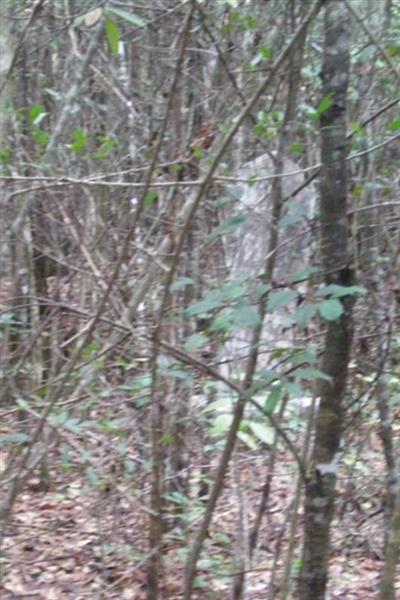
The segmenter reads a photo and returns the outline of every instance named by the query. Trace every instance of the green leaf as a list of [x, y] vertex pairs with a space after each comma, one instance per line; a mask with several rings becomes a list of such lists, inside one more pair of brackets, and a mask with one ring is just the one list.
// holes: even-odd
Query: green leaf
[[86, 133], [82, 130], [80, 129], [76, 129], [72, 134], [73, 139], [74, 141], [69, 147], [72, 151], [77, 153], [86, 148], [87, 144], [87, 137]]
[[318, 106], [317, 111], [318, 115], [322, 115], [325, 112], [332, 106], [333, 102], [333, 93], [329, 94], [323, 98]]
[[318, 307], [321, 316], [326, 320], [331, 321], [335, 321], [340, 317], [343, 312], [343, 307], [340, 301], [334, 298], [327, 300], [323, 301]]
[[279, 377], [275, 371], [267, 369], [261, 369], [259, 372], [258, 377], [253, 383], [246, 391], [245, 394], [246, 398], [250, 399], [256, 394], [260, 392], [265, 392], [266, 388], [270, 387], [270, 384], [279, 379]]
[[217, 400], [206, 405], [202, 410], [203, 413], [207, 413], [211, 412], [224, 410], [225, 411], [230, 411], [233, 405], [233, 401], [230, 397], [226, 397], [220, 398]]
[[330, 296], [333, 298], [340, 298], [349, 295], [361, 295], [365, 294], [367, 290], [361, 286], [343, 286], [335, 284], [330, 284], [325, 286], [317, 291], [316, 295], [321, 296]]
[[303, 145], [297, 142], [293, 142], [290, 148], [291, 152], [295, 153], [296, 154], [304, 154], [305, 150]]
[[265, 444], [270, 445], [273, 443], [274, 437], [274, 429], [264, 424], [252, 421], [248, 421], [247, 423], [255, 437]]
[[272, 48], [266, 45], [267, 44], [262, 44], [259, 48], [260, 53], [263, 58], [265, 59], [269, 59], [273, 56], [273, 52]]
[[327, 375], [322, 371], [318, 369], [314, 368], [300, 368], [295, 371], [295, 376], [299, 379], [303, 379], [312, 380], [321, 379], [325, 380], [329, 382], [331, 381], [331, 377]]
[[171, 285], [171, 291], [176, 291], [184, 288], [190, 285], [194, 285], [194, 280], [188, 277], [182, 277], [178, 279]]
[[0, 147], [0, 162], [7, 164], [7, 163], [11, 162], [13, 155], [11, 148], [7, 147], [3, 146], [5, 147]]
[[28, 115], [28, 120], [35, 125], [39, 124], [41, 120], [45, 117], [47, 113], [46, 113], [44, 105], [40, 104], [36, 104], [38, 105], [35, 105], [29, 110]]
[[204, 155], [205, 154], [203, 149], [199, 147], [194, 147], [192, 151], [193, 157], [199, 159], [201, 159]]
[[184, 345], [185, 350], [189, 352], [191, 352], [197, 350], [203, 346], [208, 342], [208, 338], [205, 335], [197, 333], [198, 334], [194, 334], [187, 339]]
[[146, 195], [144, 199], [144, 206], [149, 206], [155, 203], [158, 199], [158, 192], [154, 190], [150, 190]]
[[310, 345], [304, 349], [295, 348], [289, 351], [291, 355], [287, 358], [292, 366], [296, 365], [300, 365], [305, 363], [310, 364], [315, 364], [318, 360], [318, 356], [316, 350], [316, 348]]
[[109, 6], [106, 10], [107, 13], [112, 13], [117, 16], [129, 23], [135, 26], [143, 28], [147, 26], [144, 21], [134, 13], [131, 13], [121, 9]]
[[117, 141], [111, 137], [99, 135], [96, 139], [100, 145], [98, 149], [93, 153], [93, 157], [97, 159], [104, 159], [108, 157], [111, 152], [117, 144]]
[[398, 130], [399, 128], [400, 130], [400, 116], [395, 119], [388, 125], [388, 129], [393, 132]]
[[194, 578], [194, 582], [193, 585], [194, 589], [204, 589], [208, 588], [208, 584], [209, 585], [205, 577], [201, 576], [202, 575], [198, 575]]
[[304, 391], [301, 385], [296, 381], [290, 381], [286, 382], [283, 382], [283, 386], [286, 391], [290, 394], [290, 396], [294, 398], [303, 396], [304, 395]]
[[197, 316], [201, 314], [206, 314], [222, 306], [223, 302], [220, 298], [206, 297], [205, 299], [195, 303], [190, 306], [186, 309], [186, 314], [189, 316]]
[[209, 329], [212, 332], [226, 332], [233, 328], [234, 324], [233, 311], [229, 309], [225, 309], [216, 316], [213, 321]]
[[175, 443], [175, 439], [173, 435], [169, 434], [165, 434], [161, 439], [161, 444], [165, 446], [170, 446], [174, 444]]
[[37, 143], [44, 148], [47, 145], [49, 138], [48, 134], [43, 130], [38, 128], [39, 129], [34, 129], [32, 132], [32, 136], [36, 143]]
[[318, 310], [318, 306], [314, 304], [306, 303], [302, 303], [295, 313], [295, 321], [299, 327], [306, 327], [311, 320], [316, 314]]
[[365, 130], [361, 123], [354, 123], [352, 124], [351, 125], [351, 129], [354, 134], [363, 135], [365, 132]]
[[210, 434], [213, 437], [217, 437], [227, 432], [229, 428], [232, 421], [232, 414], [220, 414], [213, 420], [211, 429]]
[[106, 37], [107, 39], [109, 49], [112, 54], [118, 54], [120, 36], [120, 32], [118, 26], [108, 17], [105, 22]]
[[260, 322], [260, 317], [256, 309], [252, 306], [244, 306], [235, 309], [232, 314], [233, 322], [235, 329], [239, 328], [250, 327], [256, 327]]
[[248, 433], [243, 431], [239, 431], [237, 435], [238, 438], [251, 450], [257, 450], [259, 447], [259, 445], [252, 435]]
[[267, 306], [267, 312], [273, 312], [278, 309], [288, 305], [292, 301], [296, 298], [296, 293], [292, 290], [282, 290], [271, 293], [268, 299]]
[[186, 314], [189, 316], [196, 316], [200, 314], [206, 314], [219, 308], [223, 307], [228, 303], [237, 299], [244, 295], [245, 291], [242, 278], [234, 281], [229, 282], [220, 288], [212, 290], [205, 295], [203, 299], [189, 306], [186, 310]]
[[264, 405], [264, 412], [270, 415], [274, 413], [276, 409], [279, 404], [282, 397], [283, 389], [281, 385], [276, 385], [271, 392], [267, 398]]

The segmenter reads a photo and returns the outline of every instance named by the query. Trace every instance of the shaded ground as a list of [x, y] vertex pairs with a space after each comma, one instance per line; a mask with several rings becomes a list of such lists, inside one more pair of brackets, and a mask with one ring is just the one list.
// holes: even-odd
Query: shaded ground
[[[102, 478], [98, 478], [95, 469], [82, 473], [78, 455], [65, 466], [61, 450], [55, 450], [50, 462], [53, 466], [50, 491], [40, 492], [36, 478], [30, 480], [27, 490], [19, 497], [12, 523], [8, 528], [2, 555], [2, 600], [28, 598], [33, 600], [92, 599], [96, 598], [138, 600], [145, 598], [146, 586], [145, 570], [147, 553], [146, 512], [149, 491], [146, 472], [133, 451], [122, 458], [108, 438], [99, 436], [93, 445], [98, 449], [94, 461], [101, 465]], [[376, 436], [369, 436], [368, 445], [362, 448], [362, 459], [353, 448], [345, 458], [339, 485], [338, 510], [333, 529], [333, 551], [329, 600], [366, 600], [375, 598], [381, 565], [382, 493], [384, 466], [381, 462], [379, 444]], [[247, 536], [255, 515], [266, 470], [260, 455], [239, 450], [234, 475], [230, 476], [208, 537], [199, 570], [197, 599], [229, 598], [229, 587], [235, 568], [235, 557], [240, 556], [243, 539]], [[270, 500], [260, 536], [260, 544], [247, 577], [246, 600], [265, 600], [272, 569], [278, 546], [277, 566], [278, 574], [274, 597], [279, 598], [279, 582], [287, 549], [288, 521], [292, 514], [291, 504], [296, 473], [291, 457], [281, 451]], [[164, 597], [173, 600], [180, 598], [186, 549], [186, 533], [177, 528], [167, 534], [165, 553], [165, 580]], [[194, 500], [190, 508], [191, 530], [195, 529], [201, 515], [201, 504]], [[298, 542], [292, 569], [295, 577], [299, 551]], [[300, 540], [301, 516], [296, 539]], [[240, 502], [243, 510], [240, 521], [238, 509]], [[243, 531], [238, 539], [236, 531]]]

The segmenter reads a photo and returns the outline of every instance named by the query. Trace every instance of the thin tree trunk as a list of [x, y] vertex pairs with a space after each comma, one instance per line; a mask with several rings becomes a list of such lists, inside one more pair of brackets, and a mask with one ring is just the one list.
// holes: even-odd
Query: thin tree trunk
[[385, 557], [383, 570], [381, 576], [379, 600], [395, 600], [395, 591], [396, 569], [400, 554], [400, 490], [398, 487], [396, 500], [392, 516], [390, 530], [385, 550]]
[[[328, 323], [325, 339], [325, 347], [322, 362], [322, 371], [330, 377], [330, 381], [322, 380], [320, 384], [320, 403], [316, 420], [316, 432], [310, 473], [306, 488], [303, 557], [298, 589], [301, 600], [325, 600], [327, 586], [330, 543], [330, 528], [334, 509], [335, 487], [344, 417], [343, 404], [352, 339], [352, 297], [344, 296], [343, 301], [343, 312], [339, 319]], [[325, 17], [325, 48], [322, 72], [323, 96], [329, 106], [321, 115], [320, 121], [321, 143], [321, 252], [326, 284], [349, 286], [353, 283], [350, 253], [348, 247], [349, 228], [346, 213], [347, 208], [346, 137], [346, 111], [349, 70], [349, 19], [344, 0], [326, 2]]]

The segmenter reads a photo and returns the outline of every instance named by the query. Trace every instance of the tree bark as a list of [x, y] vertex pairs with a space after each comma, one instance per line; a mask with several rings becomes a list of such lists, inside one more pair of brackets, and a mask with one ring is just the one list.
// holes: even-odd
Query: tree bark
[[[343, 403], [352, 339], [352, 296], [345, 296], [342, 302], [344, 311], [338, 320], [328, 322], [321, 370], [330, 377], [330, 381], [320, 381], [320, 406], [317, 414], [315, 439], [310, 473], [306, 488], [304, 539], [302, 565], [298, 586], [300, 600], [321, 600], [325, 598], [328, 576], [330, 529], [334, 508], [336, 474], [340, 456], [340, 445], [344, 418]], [[348, 240], [350, 232], [346, 215], [347, 206], [346, 139], [346, 112], [349, 69], [349, 20], [345, 2], [341, 0], [332, 0], [326, 3], [325, 16], [325, 51], [321, 77], [323, 82], [322, 98], [328, 108], [321, 111], [320, 122], [321, 148], [321, 190], [320, 209], [321, 231], [321, 253], [326, 285], [333, 284], [344, 286], [352, 285], [353, 279]]]

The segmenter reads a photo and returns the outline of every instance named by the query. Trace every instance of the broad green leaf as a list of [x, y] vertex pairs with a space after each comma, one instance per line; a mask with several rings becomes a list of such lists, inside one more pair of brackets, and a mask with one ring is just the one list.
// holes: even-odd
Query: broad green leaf
[[333, 298], [338, 298], [343, 297], [349, 295], [361, 295], [366, 293], [366, 289], [361, 286], [343, 286], [335, 284], [330, 284], [318, 290], [316, 294], [318, 296], [330, 296]]
[[225, 411], [230, 411], [232, 407], [233, 403], [232, 399], [231, 398], [227, 396], [228, 397], [221, 398], [217, 400], [206, 405], [202, 410], [203, 413], [207, 413], [211, 412], [224, 410]]
[[210, 434], [213, 437], [217, 437], [227, 432], [229, 428], [232, 421], [232, 414], [220, 414], [213, 420], [211, 429]]
[[274, 387], [264, 403], [264, 412], [267, 414], [273, 414], [279, 404], [282, 397], [283, 389], [281, 385], [278, 385]]
[[201, 159], [205, 154], [204, 150], [202, 148], [198, 147], [194, 147], [192, 151], [192, 152], [194, 158]]
[[293, 142], [290, 148], [291, 152], [295, 153], [296, 154], [303, 154], [305, 151], [305, 149], [303, 145], [297, 142]]
[[305, 280], [310, 277], [310, 275], [314, 274], [318, 272], [318, 268], [316, 267], [311, 266], [309, 267], [301, 268], [290, 276], [289, 281], [290, 283], [294, 283], [299, 282]]
[[219, 298], [208, 297], [200, 301], [193, 304], [186, 309], [187, 316], [196, 316], [202, 314], [206, 314], [222, 306], [223, 302], [224, 301]]
[[234, 324], [233, 311], [229, 309], [225, 309], [219, 313], [214, 319], [209, 329], [212, 332], [227, 332], [234, 328]]
[[259, 371], [257, 379], [253, 383], [247, 390], [245, 393], [245, 396], [250, 399], [256, 394], [260, 392], [265, 392], [269, 385], [280, 378], [274, 370], [263, 369]]
[[333, 94], [329, 94], [323, 98], [317, 108], [318, 115], [322, 115], [325, 112], [332, 106], [333, 102]]
[[278, 309], [288, 305], [292, 301], [296, 298], [296, 293], [292, 290], [279, 290], [281, 291], [272, 292], [269, 297], [267, 303], [267, 312], [273, 312]]
[[112, 13], [117, 16], [129, 23], [135, 26], [143, 28], [146, 26], [143, 20], [135, 14], [126, 11], [112, 6], [108, 6], [106, 10], [107, 13]]
[[235, 300], [239, 298], [245, 294], [246, 290], [244, 284], [243, 278], [242, 278], [229, 282], [215, 292], [222, 295], [221, 296], [227, 300]]
[[144, 206], [149, 206], [155, 203], [158, 199], [158, 192], [154, 190], [150, 190], [146, 195], [144, 199]]
[[303, 350], [303, 349], [294, 348], [291, 352], [291, 356], [289, 358], [290, 363], [292, 366], [297, 365], [306, 364], [304, 363], [310, 364], [314, 364], [318, 361], [318, 357], [316, 349], [314, 346], [311, 345]]
[[104, 159], [108, 157], [111, 152], [117, 144], [116, 140], [110, 137], [106, 136], [101, 136], [101, 135], [96, 138], [100, 145], [98, 149], [93, 153], [93, 157], [97, 159]]
[[194, 285], [194, 280], [188, 277], [181, 277], [175, 281], [171, 286], [171, 291], [176, 291], [184, 288], [190, 285]]
[[288, 382], [283, 382], [282, 384], [284, 388], [290, 395], [290, 396], [294, 398], [303, 396], [304, 395], [304, 391], [301, 385], [296, 381], [286, 381]]
[[340, 301], [334, 298], [327, 300], [323, 301], [318, 307], [321, 316], [326, 320], [331, 321], [335, 321], [340, 317], [343, 312], [343, 307]]
[[72, 134], [73, 139], [73, 143], [69, 146], [72, 151], [77, 153], [86, 148], [87, 144], [87, 137], [86, 133], [82, 130], [80, 129], [76, 129]]
[[38, 105], [35, 105], [29, 110], [28, 115], [28, 120], [35, 125], [38, 125], [42, 119], [46, 116], [47, 113], [46, 113], [44, 105], [40, 104], [36, 104]]
[[272, 57], [273, 56], [273, 52], [272, 48], [266, 45], [267, 44], [262, 44], [259, 48], [260, 53], [264, 59], [268, 59]]
[[251, 450], [257, 450], [259, 446], [259, 445], [252, 435], [248, 433], [243, 431], [239, 431], [237, 435], [238, 438]]
[[228, 283], [221, 287], [215, 290], [212, 290], [206, 294], [202, 300], [193, 304], [186, 309], [186, 313], [190, 316], [195, 316], [199, 314], [206, 314], [218, 308], [221, 308], [231, 301], [233, 301], [244, 295], [245, 291], [242, 278]]
[[274, 429], [264, 424], [253, 421], [247, 421], [248, 425], [255, 437], [265, 444], [270, 445], [273, 443], [274, 437]]
[[203, 346], [208, 342], [208, 338], [205, 335], [197, 333], [198, 334], [194, 334], [187, 339], [184, 345], [185, 350], [189, 352], [191, 352], [197, 350]]
[[299, 379], [309, 379], [307, 380], [323, 379], [329, 382], [331, 381], [331, 377], [327, 375], [319, 369], [313, 368], [300, 368], [295, 371], [295, 376]]
[[0, 147], [0, 162], [5, 163], [5, 164], [11, 162], [12, 156], [13, 158], [13, 152], [11, 148], [7, 147]]
[[206, 578], [200, 575], [198, 575], [194, 578], [193, 585], [194, 589], [205, 589], [209, 587], [209, 584]]
[[400, 116], [395, 119], [388, 125], [388, 129], [393, 132], [398, 130], [399, 128], [400, 130]]
[[170, 434], [165, 434], [161, 439], [161, 444], [165, 446], [170, 446], [174, 444], [175, 440], [174, 436]]
[[49, 139], [49, 135], [43, 130], [38, 128], [39, 129], [34, 129], [32, 132], [32, 136], [36, 143], [37, 142], [40, 146], [45, 147], [47, 144]]
[[318, 305], [307, 303], [302, 303], [295, 313], [295, 321], [299, 327], [306, 327], [311, 320], [316, 314], [318, 311]]
[[120, 36], [120, 32], [118, 26], [108, 17], [105, 22], [106, 37], [111, 54], [118, 54]]
[[260, 322], [260, 317], [256, 309], [252, 306], [242, 306], [244, 307], [235, 308], [232, 314], [233, 324], [235, 329], [246, 327], [256, 327]]

